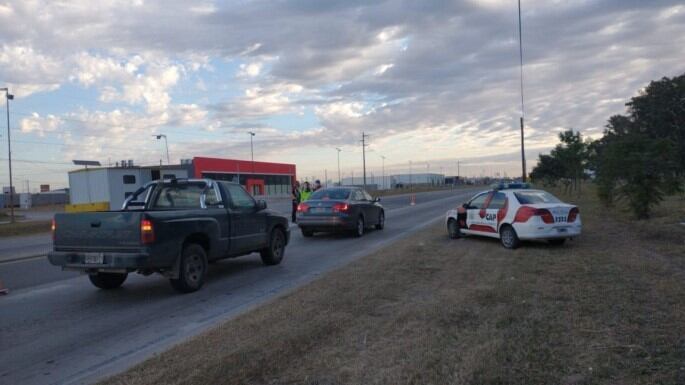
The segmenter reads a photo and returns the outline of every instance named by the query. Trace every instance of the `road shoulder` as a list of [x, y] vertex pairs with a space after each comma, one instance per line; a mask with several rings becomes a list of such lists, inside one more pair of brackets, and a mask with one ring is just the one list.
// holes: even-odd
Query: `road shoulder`
[[631, 382], [648, 383], [682, 383], [684, 354], [678, 325], [685, 325], [685, 314], [672, 309], [685, 295], [683, 248], [671, 247], [666, 255], [650, 252], [649, 241], [635, 238], [618, 229], [619, 223], [600, 217], [601, 209], [585, 207], [585, 235], [561, 248], [532, 243], [514, 251], [505, 250], [494, 240], [472, 238], [448, 240], [441, 225], [435, 225], [357, 261], [198, 336], [119, 375], [106, 380], [102, 384], [307, 383], [566, 383], [570, 384]]

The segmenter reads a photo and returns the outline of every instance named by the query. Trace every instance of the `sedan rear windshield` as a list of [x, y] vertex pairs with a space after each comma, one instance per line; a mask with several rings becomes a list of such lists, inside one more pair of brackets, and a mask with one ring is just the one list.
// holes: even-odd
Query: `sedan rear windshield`
[[514, 194], [521, 205], [522, 204], [532, 204], [555, 203], [561, 203], [561, 201], [557, 198], [551, 194], [544, 191], [534, 190], [529, 191], [525, 191], [515, 192]]
[[311, 195], [310, 199], [319, 200], [344, 200], [348, 199], [350, 193], [349, 189], [334, 188], [330, 189], [322, 189], [315, 192]]

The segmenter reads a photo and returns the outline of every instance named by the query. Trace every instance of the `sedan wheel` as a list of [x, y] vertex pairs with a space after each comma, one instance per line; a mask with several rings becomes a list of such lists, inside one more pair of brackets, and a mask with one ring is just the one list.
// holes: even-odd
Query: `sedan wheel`
[[359, 237], [363, 236], [365, 229], [365, 223], [363, 217], [359, 217], [357, 220], [355, 232], [355, 236], [358, 237]]
[[384, 229], [385, 218], [384, 213], [382, 210], [379, 214], [378, 222], [375, 226], [376, 230], [380, 230]]

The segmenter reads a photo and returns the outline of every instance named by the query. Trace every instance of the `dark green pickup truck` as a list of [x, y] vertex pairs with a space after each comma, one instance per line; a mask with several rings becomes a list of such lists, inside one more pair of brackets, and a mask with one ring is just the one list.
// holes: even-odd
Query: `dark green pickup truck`
[[266, 202], [254, 200], [239, 184], [205, 179], [174, 179], [151, 182], [142, 187], [126, 200], [121, 211], [56, 214], [53, 223], [54, 250], [48, 254], [49, 262], [66, 270], [75, 270], [87, 273], [92, 283], [101, 289], [112, 289], [121, 286], [131, 271], [149, 275], [156, 272], [170, 278], [171, 285], [180, 292], [194, 292], [204, 284], [208, 262], [259, 252], [264, 265], [275, 265], [281, 262], [290, 237], [288, 219], [266, 209]]

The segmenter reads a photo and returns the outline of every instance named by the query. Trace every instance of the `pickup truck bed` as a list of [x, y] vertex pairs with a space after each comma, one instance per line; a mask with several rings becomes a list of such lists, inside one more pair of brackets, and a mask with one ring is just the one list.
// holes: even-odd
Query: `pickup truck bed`
[[[290, 234], [287, 219], [266, 209], [266, 203], [254, 201], [239, 184], [193, 179], [187, 180], [157, 181], [149, 183], [129, 198], [121, 211], [56, 214], [53, 223], [54, 249], [48, 256], [51, 263], [64, 269], [86, 272], [95, 286], [105, 289], [120, 287], [129, 272], [138, 272], [145, 275], [160, 273], [170, 278], [173, 287], [182, 292], [190, 292], [199, 289], [203, 284], [208, 262], [220, 259], [260, 252], [264, 263], [270, 265], [281, 263]], [[140, 197], [146, 197], [141, 201], [135, 201]]]

